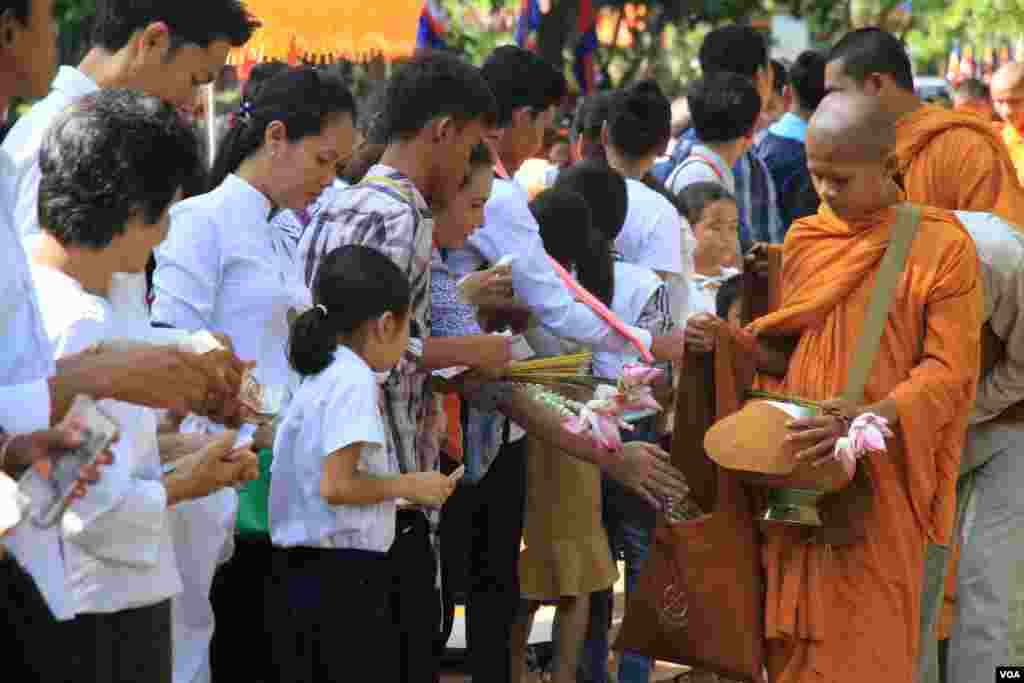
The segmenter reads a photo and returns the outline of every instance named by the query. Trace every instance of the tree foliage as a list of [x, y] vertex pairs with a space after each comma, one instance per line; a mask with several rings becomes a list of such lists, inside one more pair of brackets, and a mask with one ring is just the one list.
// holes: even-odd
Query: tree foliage
[[96, 12], [96, 0], [56, 0], [54, 7], [54, 15], [58, 30], [61, 63], [77, 63], [88, 47], [92, 20]]

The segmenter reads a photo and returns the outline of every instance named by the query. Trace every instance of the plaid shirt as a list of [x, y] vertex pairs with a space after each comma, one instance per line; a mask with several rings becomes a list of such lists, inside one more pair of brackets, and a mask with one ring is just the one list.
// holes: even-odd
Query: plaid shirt
[[785, 231], [780, 213], [777, 193], [773, 179], [767, 165], [752, 147], [738, 160], [734, 168], [737, 204], [741, 218], [741, 226], [747, 226], [747, 234], [740, 236], [745, 254], [755, 242], [764, 242], [772, 244], [783, 244]]
[[[413, 337], [428, 338], [431, 328], [430, 268], [433, 239], [433, 218], [425, 200], [409, 179], [390, 167], [378, 165], [371, 168], [361, 184], [339, 191], [305, 232], [299, 247], [300, 262], [306, 283], [311, 286], [319, 263], [328, 252], [347, 244], [358, 244], [374, 248], [389, 256], [407, 276], [411, 287], [411, 318], [413, 322]], [[429, 471], [437, 468], [439, 448], [437, 421], [443, 419], [428, 381], [429, 375], [420, 369], [417, 355], [411, 352], [402, 359], [383, 385], [383, 408], [391, 445], [395, 450], [403, 472]]]

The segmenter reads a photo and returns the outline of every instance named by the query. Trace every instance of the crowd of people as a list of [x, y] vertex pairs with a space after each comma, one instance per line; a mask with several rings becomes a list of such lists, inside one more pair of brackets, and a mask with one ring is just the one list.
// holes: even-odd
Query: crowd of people
[[[550, 134], [569, 92], [565, 77], [528, 49], [500, 46], [478, 67], [449, 52], [417, 52], [362, 102], [332, 70], [265, 63], [255, 68], [209, 169], [186, 109], [260, 24], [239, 0], [207, 0], [202, 13], [166, 0], [99, 0], [90, 50], [78, 66], [57, 66], [51, 0], [6, 0], [0, 13], [0, 97], [42, 98], [9, 131], [0, 150], [0, 325], [0, 464], [17, 520], [0, 532], [0, 629], [4, 680], [204, 683], [212, 680], [437, 682], [455, 601], [466, 603], [468, 673], [479, 683], [519, 683], [526, 674], [528, 637], [537, 606], [557, 605], [551, 681], [608, 682], [616, 561], [625, 559], [627, 610], [659, 525], [682, 522], [663, 513], [693, 498], [663, 447], [674, 451], [672, 409], [691, 400], [677, 384], [685, 359], [714, 352], [728, 336], [756, 371], [753, 387], [821, 403], [822, 413], [789, 422], [787, 442], [799, 462], [828, 458], [856, 419], [871, 414], [894, 430], [886, 451], [856, 463], [873, 497], [855, 535], [841, 542], [803, 527], [766, 526], [760, 532], [764, 594], [765, 681], [990, 681], [997, 666], [1020, 663], [1021, 622], [1011, 608], [1024, 567], [1020, 533], [1024, 379], [1024, 164], [1024, 66], [1007, 64], [991, 82], [961, 84], [954, 111], [920, 101], [904, 44], [879, 28], [852, 31], [827, 51], [807, 51], [789, 65], [770, 58], [766, 37], [747, 25], [711, 30], [699, 51], [701, 76], [675, 104], [651, 81], [590, 95], [577, 104], [566, 139]], [[628, 364], [652, 356], [670, 375], [665, 415], [642, 418], [615, 450], [564, 428], [560, 414], [502, 375], [524, 343], [539, 357], [591, 351], [590, 375], [614, 385]], [[88, 425], [66, 416], [82, 395], [117, 424], [117, 440], [77, 473], [67, 510], [55, 525], [40, 524], [32, 509], [48, 495], [47, 472], [91, 443]], [[893, 243], [910, 241], [861, 399], [844, 392], [873, 292]], [[744, 272], [762, 273], [780, 250], [776, 310], [744, 321]], [[458, 285], [465, 276], [500, 265], [507, 306], [468, 304]], [[618, 655], [619, 683], [648, 682], [653, 662], [644, 652]], [[253, 385], [271, 399], [265, 409], [245, 399]]]

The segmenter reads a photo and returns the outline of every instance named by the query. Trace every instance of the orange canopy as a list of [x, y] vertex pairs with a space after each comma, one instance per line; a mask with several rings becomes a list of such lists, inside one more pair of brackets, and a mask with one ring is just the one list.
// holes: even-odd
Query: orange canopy
[[336, 58], [359, 59], [378, 53], [389, 59], [410, 56], [415, 50], [418, 20], [423, 5], [422, 0], [387, 0], [383, 2], [359, 2], [355, 0], [316, 0], [310, 3], [299, 0], [246, 0], [247, 9], [263, 23], [245, 47], [233, 50], [228, 63], [239, 65], [251, 62], [277, 59], [293, 63], [305, 55], [332, 55]]

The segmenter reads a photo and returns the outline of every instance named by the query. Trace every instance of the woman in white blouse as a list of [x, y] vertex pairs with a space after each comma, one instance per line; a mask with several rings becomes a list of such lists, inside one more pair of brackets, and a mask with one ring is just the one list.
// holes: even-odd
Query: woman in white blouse
[[[178, 204], [172, 212], [169, 238], [157, 252], [152, 315], [154, 322], [187, 329], [202, 328], [228, 335], [241, 359], [256, 362], [255, 375], [262, 384], [294, 389], [298, 381], [289, 368], [286, 353], [289, 311], [307, 308], [310, 296], [281, 240], [285, 237], [268, 223], [276, 209], [304, 209], [334, 181], [336, 163], [350, 155], [354, 137], [355, 100], [341, 81], [306, 67], [279, 74], [260, 85], [243, 102], [215, 162], [207, 193]], [[264, 604], [272, 548], [266, 530], [266, 498], [269, 451], [261, 452], [262, 479], [241, 492], [242, 506], [239, 516], [251, 533], [239, 537], [234, 557], [218, 579], [217, 616], [220, 636], [214, 659], [232, 667], [229, 674], [267, 681], [269, 644], [253, 638], [263, 634]], [[176, 609], [176, 681], [209, 680], [211, 668], [206, 656], [215, 623], [209, 597], [217, 565], [231, 555], [230, 541], [240, 497], [230, 490], [180, 515], [175, 542], [188, 547], [178, 552], [187, 588]], [[272, 434], [257, 434], [257, 447], [272, 442]]]

